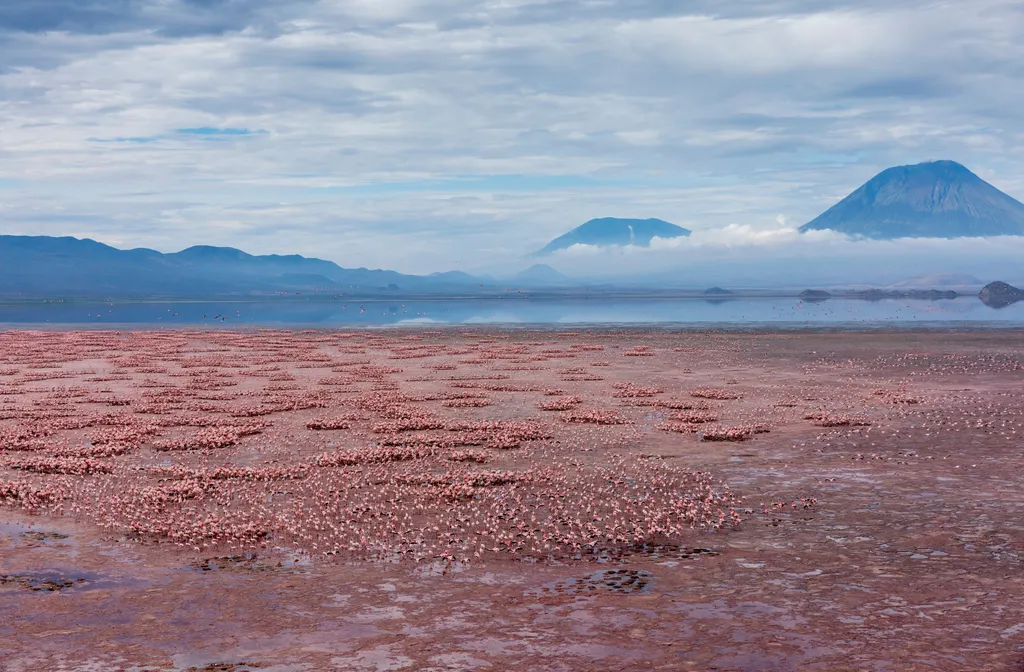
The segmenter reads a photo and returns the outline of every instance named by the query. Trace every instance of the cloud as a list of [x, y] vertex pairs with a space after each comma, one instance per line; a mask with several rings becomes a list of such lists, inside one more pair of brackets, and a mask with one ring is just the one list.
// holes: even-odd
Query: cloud
[[[1024, 199], [1024, 173], [1015, 150], [1023, 141], [1024, 16], [1011, 0], [964, 3], [780, 0], [697, 1], [476, 0], [233, 0], [7, 0], [0, 4], [0, 130], [5, 142], [0, 180], [18, 180], [18, 189], [6, 189], [0, 231], [69, 234], [86, 229], [99, 236], [167, 250], [193, 243], [228, 244], [259, 252], [295, 252], [415, 272], [446, 270], [482, 256], [518, 257], [594, 216], [660, 217], [695, 230], [690, 247], [777, 250], [800, 243], [784, 231], [806, 222], [888, 165], [953, 157], [1012, 195]], [[770, 224], [782, 212], [785, 227]]]
[[793, 227], [731, 224], [726, 226], [695, 231], [691, 236], [668, 239], [653, 238], [650, 246], [609, 246], [575, 245], [550, 255], [546, 262], [562, 272], [577, 277], [610, 280], [634, 279], [668, 286], [719, 282], [738, 283], [742, 286], [775, 286], [789, 282], [881, 284], [903, 280], [917, 274], [969, 274], [988, 279], [1003, 277], [1024, 279], [1019, 262], [1024, 252], [1024, 236], [949, 239], [939, 238], [913, 238], [886, 240], [873, 240], [825, 230], [802, 233]]
[[694, 254], [726, 256], [738, 250], [758, 254], [783, 247], [788, 255], [803, 249], [813, 249], [817, 253], [822, 247], [853, 244], [859, 241], [844, 234], [827, 230], [816, 230], [803, 234], [793, 227], [758, 227], [735, 223], [721, 227], [694, 230], [688, 237], [663, 238], [653, 237], [648, 246], [626, 245], [599, 246], [586, 244], [577, 244], [552, 253], [551, 258], [555, 263], [560, 259], [590, 259], [613, 256], [647, 257], [642, 263], [649, 263], [651, 258], [661, 257], [663, 259]]
[[299, 13], [316, 3], [303, 0], [290, 0], [286, 3], [267, 0], [6, 0], [0, 7], [0, 29], [29, 33], [60, 32], [104, 35], [135, 31], [149, 31], [171, 37], [218, 34], [263, 26], [270, 26], [294, 13]]
[[655, 238], [651, 242], [651, 249], [677, 249], [682, 247], [701, 248], [744, 248], [755, 247], [764, 248], [837, 242], [846, 242], [850, 240], [847, 236], [830, 230], [812, 231], [802, 235], [796, 227], [781, 226], [776, 228], [765, 228], [733, 223], [720, 228], [697, 230], [690, 237], [666, 239]]
[[[222, 128], [201, 127], [197, 128], [190, 128], [176, 129], [175, 132], [181, 134], [207, 136], [243, 136], [252, 135], [254, 132], [248, 129], [232, 128]], [[266, 131], [254, 131], [258, 134]]]
[[785, 226], [755, 226], [735, 223], [721, 227], [696, 230], [688, 237], [652, 238], [649, 246], [625, 245], [600, 246], [577, 244], [555, 252], [551, 256], [583, 257], [604, 254], [650, 255], [655, 256], [664, 253], [684, 253], [699, 251], [703, 254], [719, 251], [726, 254], [738, 251], [759, 254], [762, 249], [785, 248], [787, 255], [797, 255], [804, 251], [817, 255], [829, 248], [840, 255], [861, 254], [875, 254], [880, 252], [914, 250], [920, 252], [989, 253], [1002, 249], [1014, 254], [1024, 250], [1024, 236], [944, 238], [906, 238], [879, 240], [850, 235], [830, 230], [812, 230], [802, 234], [798, 228]]

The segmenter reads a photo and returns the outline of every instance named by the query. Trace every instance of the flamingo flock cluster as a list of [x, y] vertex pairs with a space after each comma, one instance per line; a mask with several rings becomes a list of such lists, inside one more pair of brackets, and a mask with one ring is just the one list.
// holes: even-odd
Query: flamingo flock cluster
[[[178, 332], [116, 333], [6, 333], [2, 335], [6, 352], [0, 374], [0, 394], [19, 401], [0, 408], [0, 503], [34, 512], [78, 516], [141, 541], [171, 543], [190, 548], [286, 548], [312, 554], [472, 560], [496, 554], [538, 558], [577, 556], [677, 541], [691, 530], [716, 530], [739, 524], [738, 499], [709, 475], [615, 454], [597, 464], [575, 460], [573, 446], [587, 443], [587, 435], [570, 435], [538, 417], [458, 417], [449, 413], [483, 410], [495, 403], [490, 394], [541, 394], [535, 408], [560, 412], [563, 423], [597, 425], [633, 424], [615, 409], [588, 408], [583, 396], [535, 382], [511, 379], [511, 371], [544, 371], [540, 363], [568, 360], [605, 350], [603, 345], [577, 344], [558, 349], [545, 342], [505, 344], [471, 335], [465, 344], [409, 343], [413, 339], [345, 334], [270, 332], [251, 334]], [[661, 395], [661, 389], [621, 381], [611, 386], [610, 398], [628, 400]], [[564, 382], [598, 382], [587, 366], [562, 366], [553, 372]], [[429, 360], [403, 383], [403, 368], [387, 362]], [[431, 391], [407, 391], [414, 380], [433, 383]], [[624, 352], [655, 356], [647, 346]], [[496, 459], [512, 468], [483, 468]]]
[[[890, 378], [860, 380], [849, 363], [820, 358], [801, 375], [844, 376], [845, 388], [783, 385], [747, 376], [742, 382], [717, 373], [754, 351], [717, 335], [682, 335], [625, 346], [622, 334], [584, 340], [569, 334], [458, 332], [262, 331], [0, 332], [0, 505], [41, 514], [75, 516], [142, 543], [165, 543], [195, 550], [304, 553], [313, 556], [472, 562], [503, 557], [540, 560], [594, 557], [686, 543], [693, 534], [727, 531], [742, 524], [742, 500], [709, 472], [690, 470], [636, 449], [654, 445], [671, 455], [728, 448], [700, 443], [749, 441], [782, 425], [813, 433], [825, 448], [853, 431], [866, 440], [909, 424], [938, 431], [956, 427], [1024, 437], [1020, 415], [974, 407], [977, 417], [953, 416], [908, 375], [934, 360], [890, 357], [873, 363]], [[949, 360], [949, 367], [1016, 367], [1018, 362], [1001, 358], [977, 361]]]

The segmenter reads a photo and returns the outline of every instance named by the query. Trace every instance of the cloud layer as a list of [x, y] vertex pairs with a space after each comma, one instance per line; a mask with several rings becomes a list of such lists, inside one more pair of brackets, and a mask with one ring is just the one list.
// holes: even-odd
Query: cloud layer
[[692, 236], [669, 239], [653, 239], [650, 246], [595, 246], [578, 244], [554, 253], [544, 261], [564, 272], [579, 278], [635, 280], [649, 286], [664, 285], [694, 287], [716, 284], [750, 287], [845, 284], [872, 285], [895, 283], [919, 275], [939, 276], [970, 275], [986, 281], [998, 278], [1024, 284], [1024, 269], [1019, 260], [1024, 257], [1024, 237], [1014, 236], [958, 239], [922, 238], [879, 240], [857, 238], [831, 231], [812, 231], [802, 235], [797, 228], [783, 225], [761, 227], [734, 224], [692, 232]]
[[834, 241], [798, 238], [791, 232], [886, 166], [952, 157], [1016, 198], [1024, 198], [1024, 173], [1017, 150], [1024, 141], [1024, 40], [1024, 12], [1015, 0], [977, 0], [972, 3], [790, 0], [696, 1], [482, 0], [6, 0], [0, 7], [0, 218], [1, 232], [91, 236], [115, 244], [174, 250], [193, 243], [234, 245], [256, 252], [294, 252], [330, 258], [348, 266], [379, 266], [414, 272], [480, 267], [486, 259], [518, 257], [594, 216], [659, 217], [694, 230], [691, 246], [761, 249]]

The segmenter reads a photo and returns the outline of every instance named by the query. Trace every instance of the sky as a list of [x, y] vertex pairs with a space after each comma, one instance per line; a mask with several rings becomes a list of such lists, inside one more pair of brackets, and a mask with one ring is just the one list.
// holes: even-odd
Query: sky
[[[588, 264], [670, 268], [700, 255], [705, 260], [830, 254], [852, 260], [880, 250], [897, 260], [907, 251], [897, 245], [869, 247], [828, 237], [794, 239], [796, 230], [885, 167], [943, 158], [958, 161], [1010, 195], [1024, 201], [1024, 5], [1017, 0], [930, 2], [915, 0], [326, 0], [3, 0], [0, 4], [0, 233], [86, 236], [120, 247], [149, 247], [169, 253], [194, 244], [229, 245], [254, 253], [295, 253], [329, 259], [347, 267], [389, 268], [411, 273], [525, 267], [524, 255], [593, 217], [660, 218], [694, 230], [694, 242], [612, 257], [582, 250], [552, 263], [584, 275]], [[964, 243], [980, 260], [1007, 246]]]

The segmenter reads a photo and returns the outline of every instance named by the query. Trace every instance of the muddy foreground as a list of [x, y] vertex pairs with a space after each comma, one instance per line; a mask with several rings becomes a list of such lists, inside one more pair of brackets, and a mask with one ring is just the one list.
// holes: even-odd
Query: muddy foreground
[[[0, 333], [0, 670], [1008, 670], [1024, 670], [1024, 338], [1020, 332], [716, 334], [628, 331], [573, 333], [449, 329], [442, 332], [292, 332]], [[685, 526], [639, 519], [674, 510], [687, 517]]]

